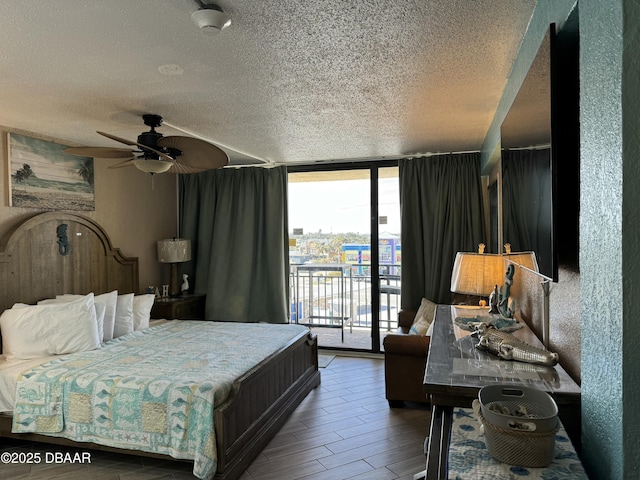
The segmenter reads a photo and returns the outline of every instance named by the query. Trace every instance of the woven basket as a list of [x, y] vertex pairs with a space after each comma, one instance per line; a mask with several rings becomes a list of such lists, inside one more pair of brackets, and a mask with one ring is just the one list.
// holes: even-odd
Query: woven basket
[[535, 468], [544, 467], [552, 463], [555, 453], [555, 435], [560, 427], [557, 421], [554, 428], [550, 430], [528, 431], [515, 430], [497, 425], [489, 421], [483, 416], [480, 401], [474, 400], [473, 409], [483, 427], [486, 445], [489, 452], [496, 460], [510, 465]]
[[[478, 396], [484, 418], [490, 423], [499, 427], [541, 432], [554, 430], [557, 426], [558, 409], [554, 400], [547, 392], [529, 387], [506, 385], [490, 385], [480, 389]], [[519, 415], [514, 414], [519, 411]]]

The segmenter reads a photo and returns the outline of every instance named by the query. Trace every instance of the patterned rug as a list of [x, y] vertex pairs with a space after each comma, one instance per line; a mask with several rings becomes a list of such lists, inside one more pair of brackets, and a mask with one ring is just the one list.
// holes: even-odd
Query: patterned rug
[[587, 476], [571, 442], [563, 426], [559, 430], [555, 436], [555, 453], [552, 463], [545, 468], [537, 468], [514, 466], [499, 462], [490, 455], [487, 449], [484, 436], [473, 410], [455, 407], [449, 452], [448, 479], [482, 479], [503, 480], [581, 479], [586, 480]]

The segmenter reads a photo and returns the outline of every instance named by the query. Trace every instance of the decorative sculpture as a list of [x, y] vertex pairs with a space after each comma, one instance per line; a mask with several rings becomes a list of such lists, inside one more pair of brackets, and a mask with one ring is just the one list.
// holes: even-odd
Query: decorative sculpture
[[487, 351], [497, 355], [501, 359], [517, 361], [548, 366], [553, 366], [557, 364], [559, 358], [558, 354], [542, 349], [533, 346], [521, 341], [514, 336], [508, 333], [500, 331], [483, 323], [478, 326], [477, 331], [479, 335], [479, 343], [475, 346], [479, 349]]
[[181, 290], [183, 294], [189, 290], [188, 274], [183, 274], [182, 277], [183, 281], [181, 286]]
[[68, 241], [67, 232], [68, 224], [60, 224], [56, 230], [58, 240], [57, 240], [59, 251], [61, 255], [65, 256], [69, 254], [70, 248]]
[[510, 288], [513, 283], [513, 276], [515, 272], [515, 268], [513, 264], [509, 264], [506, 271], [505, 276], [505, 281], [504, 286], [499, 289], [497, 307], [501, 315], [507, 318], [511, 318], [513, 316], [513, 312], [509, 305]]

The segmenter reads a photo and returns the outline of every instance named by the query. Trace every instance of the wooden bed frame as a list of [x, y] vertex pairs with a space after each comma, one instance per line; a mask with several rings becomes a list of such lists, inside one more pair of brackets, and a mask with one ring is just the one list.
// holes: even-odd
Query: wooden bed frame
[[[138, 258], [124, 257], [118, 248], [113, 248], [107, 235], [100, 226], [88, 218], [64, 212], [51, 212], [36, 215], [16, 227], [0, 242], [0, 313], [17, 302], [32, 303], [64, 293], [105, 293], [116, 289], [121, 293], [138, 292]], [[214, 412], [218, 457], [215, 479], [233, 480], [239, 477], [284, 424], [290, 414], [309, 392], [320, 384], [316, 336], [304, 332], [279, 351], [267, 358], [236, 381], [230, 398]], [[160, 455], [133, 450], [124, 450], [88, 443], [75, 443], [67, 439], [35, 434], [15, 434], [11, 432], [11, 415], [0, 415], [0, 437], [11, 437], [19, 439], [155, 457]], [[66, 238], [59, 238], [58, 226], [66, 224]]]

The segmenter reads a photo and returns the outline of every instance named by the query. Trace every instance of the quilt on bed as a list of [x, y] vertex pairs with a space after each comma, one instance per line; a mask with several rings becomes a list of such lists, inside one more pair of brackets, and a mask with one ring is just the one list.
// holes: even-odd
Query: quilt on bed
[[214, 477], [217, 461], [214, 425], [214, 408], [227, 398], [236, 379], [307, 329], [298, 325], [203, 322], [178, 320], [123, 336], [106, 344], [102, 349], [63, 356], [22, 374], [17, 383], [13, 425], [13, 431], [52, 434], [80, 442], [92, 442], [114, 447], [142, 450], [194, 461], [194, 475], [202, 479]]

